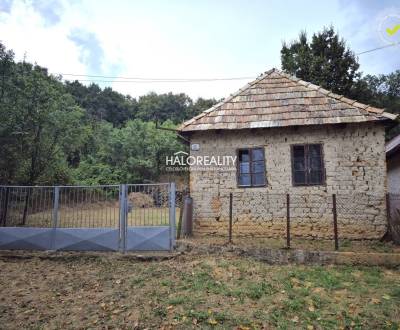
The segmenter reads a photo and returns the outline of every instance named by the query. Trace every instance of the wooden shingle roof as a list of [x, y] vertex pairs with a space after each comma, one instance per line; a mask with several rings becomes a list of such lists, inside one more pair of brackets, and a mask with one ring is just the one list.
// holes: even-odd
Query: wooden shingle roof
[[266, 72], [237, 92], [214, 106], [182, 124], [178, 129], [183, 132], [222, 129], [238, 129], [293, 126], [326, 124], [349, 123], [388, 120], [394, 120], [397, 116], [386, 112], [382, 109], [372, 107], [333, 93], [320, 87], [304, 81], [275, 69]]

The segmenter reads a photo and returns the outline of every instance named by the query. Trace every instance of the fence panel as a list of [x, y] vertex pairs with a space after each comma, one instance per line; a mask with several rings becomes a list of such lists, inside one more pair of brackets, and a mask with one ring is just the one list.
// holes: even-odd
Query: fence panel
[[173, 247], [175, 234], [175, 193], [171, 194], [171, 184], [156, 184], [142, 185], [120, 185], [76, 186], [44, 187], [0, 186], [0, 249], [69, 250], [99, 250], [103, 251], [112, 250], [168, 250]]
[[115, 185], [101, 186], [70, 186], [60, 187], [58, 209], [54, 211], [58, 213], [57, 229], [55, 233], [54, 244], [54, 250], [78, 250], [115, 251], [119, 250], [121, 237], [120, 238], [119, 209], [119, 186]]
[[168, 203], [169, 193], [168, 189], [170, 184], [127, 184], [127, 224], [129, 227], [150, 226], [169, 226], [169, 207]]
[[[386, 199], [384, 194], [375, 192], [342, 193], [334, 194], [316, 190], [310, 193], [282, 194], [271, 193], [267, 190], [256, 188], [239, 190], [232, 192], [232, 237], [234, 242], [244, 242], [249, 244], [254, 240], [248, 240], [247, 237], [259, 237], [261, 242], [275, 246], [297, 247], [304, 239], [325, 241], [324, 243], [338, 248], [340, 241], [371, 239], [376, 240], [381, 238], [387, 230]], [[196, 230], [199, 234], [208, 235], [225, 236], [226, 241], [230, 241], [230, 190], [223, 190], [216, 196], [205, 191], [194, 195], [194, 211], [196, 219]], [[391, 200], [395, 200], [392, 195]]]
[[[126, 215], [126, 231], [125, 248], [127, 251], [140, 250], [168, 250], [172, 248], [171, 243], [174, 239], [175, 231], [171, 231], [171, 219], [176, 215], [170, 214], [170, 196], [171, 184], [129, 184], [127, 187], [126, 198], [127, 200], [125, 213]], [[173, 207], [175, 209], [175, 201]]]
[[59, 220], [58, 227], [65, 228], [119, 228], [119, 185], [104, 186], [72, 186], [60, 187], [59, 214]]
[[9, 186], [5, 187], [1, 186], [0, 191], [0, 249], [18, 249], [41, 250], [48, 250], [52, 248], [52, 240], [54, 233], [52, 221], [53, 199], [54, 189], [51, 187], [37, 187]]
[[54, 187], [35, 187], [13, 186], [4, 187], [0, 187], [0, 226], [7, 227], [31, 227], [52, 228], [52, 216]]

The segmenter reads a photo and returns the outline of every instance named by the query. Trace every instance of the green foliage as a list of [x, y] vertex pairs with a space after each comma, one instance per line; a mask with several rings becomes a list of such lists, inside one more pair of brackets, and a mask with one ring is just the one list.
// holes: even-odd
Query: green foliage
[[217, 102], [213, 99], [207, 99], [199, 98], [195, 103], [188, 96], [183, 93], [175, 95], [171, 93], [158, 95], [155, 93], [150, 93], [139, 98], [138, 107], [137, 118], [146, 121], [152, 121], [163, 122], [170, 119], [173, 123], [178, 124], [197, 115], [201, 112], [213, 106]]
[[[76, 183], [93, 184], [105, 184], [127, 182], [131, 183], [142, 182], [145, 180], [157, 180], [160, 174], [164, 173], [165, 167], [165, 156], [171, 155], [175, 152], [184, 148], [182, 144], [178, 141], [175, 133], [167, 131], [156, 129], [155, 124], [151, 122], [144, 122], [138, 119], [127, 122], [125, 126], [119, 129], [107, 123], [103, 123], [96, 128], [94, 132], [93, 150], [89, 155], [82, 158], [79, 165], [74, 171], [74, 179]], [[166, 122], [163, 126], [173, 128], [172, 122]]]
[[0, 113], [2, 120], [0, 124], [0, 137], [2, 145], [0, 153], [0, 182], [31, 184], [59, 182], [68, 182], [68, 176], [67, 156], [83, 143], [86, 137], [85, 132], [85, 126], [80, 123], [84, 113], [74, 102], [71, 96], [65, 92], [63, 84], [55, 78], [48, 75], [46, 70], [38, 66], [25, 63], [14, 63], [12, 54], [4, 52], [4, 47], [0, 59], [3, 68], [0, 79], [1, 88]]
[[329, 28], [324, 28], [322, 32], [317, 33], [312, 36], [311, 42], [308, 41], [307, 36], [305, 32], [301, 32], [299, 36], [299, 40], [294, 41], [288, 45], [284, 42], [281, 52], [281, 60], [283, 70], [305, 80], [321, 86], [327, 89], [342, 95], [349, 95], [353, 83], [360, 75], [357, 71], [359, 67], [357, 60], [353, 52], [347, 48], [344, 40], [339, 37], [332, 26]]
[[[358, 100], [363, 103], [370, 104], [379, 108], [384, 108], [389, 112], [396, 114], [400, 114], [400, 70], [396, 70], [396, 71], [386, 75], [379, 75], [377, 76], [367, 75], [358, 80], [353, 86], [351, 93], [351, 97]], [[399, 124], [388, 131], [387, 137], [390, 138], [400, 133], [400, 126]]]
[[127, 120], [134, 118], [137, 111], [137, 104], [136, 100], [114, 91], [108, 87], [103, 90], [96, 84], [91, 84], [90, 86], [86, 86], [77, 81], [65, 83], [66, 89], [74, 98], [77, 104], [86, 110], [86, 115], [93, 121], [100, 121], [104, 120], [109, 122], [118, 127], [122, 126]]
[[172, 130], [181, 122], [212, 106], [216, 100], [198, 99], [195, 103], [185, 94], [159, 94], [151, 93], [136, 100], [107, 88], [101, 89], [96, 83], [86, 86], [77, 81], [62, 83], [60, 77], [55, 77], [48, 74], [45, 68], [23, 62], [19, 63], [14, 61], [14, 54], [0, 43], [0, 122], [0, 183], [23, 184], [108, 184], [126, 182], [133, 183], [148, 180], [157, 181], [160, 175], [165, 174], [165, 157], [185, 148], [174, 132], [156, 129], [155, 121]]
[[[281, 62], [283, 70], [300, 78], [325, 88], [334, 92], [373, 106], [386, 109], [387, 112], [400, 114], [400, 69], [387, 75], [377, 75], [379, 76], [367, 75], [362, 77], [360, 72], [358, 72], [359, 66], [358, 61], [353, 52], [347, 48], [344, 40], [339, 38], [333, 27], [329, 28], [324, 28], [322, 32], [315, 33], [309, 41], [305, 32], [301, 32], [298, 40], [294, 41], [289, 44], [284, 43], [281, 50]], [[387, 131], [387, 138], [390, 138], [400, 133], [400, 124]]]

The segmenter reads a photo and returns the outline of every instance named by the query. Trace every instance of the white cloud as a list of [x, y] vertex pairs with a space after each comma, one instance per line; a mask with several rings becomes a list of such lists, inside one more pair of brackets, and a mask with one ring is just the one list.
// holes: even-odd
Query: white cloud
[[[204, 54], [190, 48], [192, 40], [185, 41], [185, 34], [176, 39], [170, 28], [160, 29], [160, 25], [136, 12], [121, 10], [122, 4], [117, 11], [114, 5], [98, 6], [98, 1], [81, 3], [64, 1], [62, 5], [63, 11], [59, 22], [49, 26], [42, 12], [37, 11], [31, 2], [14, 1], [9, 13], [0, 13], [0, 24], [1, 38], [7, 47], [15, 51], [17, 59], [21, 60], [26, 53], [28, 61], [47, 67], [53, 73], [65, 73], [130, 76], [139, 77], [173, 78], [192, 77], [216, 77], [238, 75], [248, 76], [249, 72], [231, 71], [235, 65], [229, 57], [222, 62], [218, 61], [212, 62], [204, 58]], [[222, 97], [244, 85], [245, 81], [233, 81], [231, 82], [174, 83], [139, 84], [133, 83], [113, 83], [112, 87], [123, 93], [138, 96], [153, 91], [160, 93], [172, 91], [176, 93], [184, 92], [193, 97]], [[71, 32], [80, 30], [95, 35], [103, 52], [101, 71], [93, 72], [87, 61], [88, 49], [84, 49], [71, 39]], [[218, 56], [218, 52], [224, 53], [224, 49], [216, 49], [212, 51]], [[174, 27], [175, 31], [180, 27]], [[209, 53], [209, 57], [215, 56]], [[255, 71], [249, 74], [255, 75]]]
[[[291, 11], [287, 10], [288, 5], [280, 1], [217, 1], [192, 2], [174, 1], [151, 1], [135, 2], [126, 0], [114, 1], [86, 0], [64, 1], [56, 3], [52, 0], [31, 0], [19, 1], [15, 0], [10, 8], [0, 14], [0, 38], [8, 48], [14, 49], [20, 60], [26, 51], [28, 60], [49, 68], [50, 72], [158, 78], [199, 78], [245, 76], [255, 76], [268, 69], [279, 66], [281, 41], [296, 38], [299, 31], [305, 28], [311, 34], [332, 22], [348, 41], [349, 45], [357, 51], [373, 45], [365, 44], [365, 34], [358, 32], [357, 25], [365, 26], [364, 15], [355, 16], [356, 6], [350, 6], [345, 9], [337, 3], [291, 2]], [[128, 83], [112, 83], [112, 87], [121, 92], [136, 97], [152, 91], [160, 93], [172, 91], [176, 93], [184, 92], [193, 97], [224, 97], [242, 87], [247, 81], [225, 81], [221, 82], [140, 84]], [[387, 64], [378, 53], [361, 58], [362, 63], [361, 71], [376, 73]], [[81, 40], [84, 44], [71, 40], [73, 31], [82, 31], [82, 36], [91, 37]], [[91, 51], [91, 47], [98, 47], [97, 51]], [[311, 5], [314, 11], [308, 10]], [[374, 61], [367, 60], [374, 57]]]

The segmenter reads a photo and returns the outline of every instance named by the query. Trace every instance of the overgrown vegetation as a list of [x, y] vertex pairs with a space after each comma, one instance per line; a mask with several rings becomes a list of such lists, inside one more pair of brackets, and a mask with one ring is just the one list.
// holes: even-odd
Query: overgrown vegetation
[[101, 89], [96, 83], [86, 86], [77, 81], [63, 83], [61, 78], [49, 74], [45, 68], [25, 62], [16, 62], [13, 53], [0, 42], [0, 184], [24, 184], [28, 185], [47, 184], [108, 184], [126, 182], [133, 183], [148, 180], [156, 180], [165, 173], [164, 162], [165, 156], [185, 148], [174, 132], [156, 129], [156, 121], [163, 127], [172, 128], [214, 104], [215, 100], [198, 99], [195, 103], [185, 94], [165, 94], [159, 95], [152, 93], [141, 97], [137, 100], [114, 91], [110, 88]]
[[98, 328], [143, 329], [163, 328], [185, 329], [197, 327], [203, 329], [326, 329], [398, 329], [400, 322], [400, 293], [399, 270], [373, 267], [327, 266], [272, 266], [249, 259], [227, 255], [221, 256], [188, 255], [162, 262], [139, 262], [114, 256], [90, 257], [66, 255], [52, 258], [14, 259], [0, 258], [1, 273], [0, 278], [0, 323], [5, 328], [18, 326], [22, 328]]

